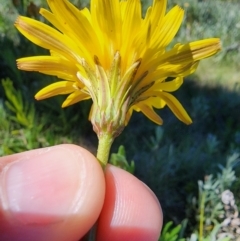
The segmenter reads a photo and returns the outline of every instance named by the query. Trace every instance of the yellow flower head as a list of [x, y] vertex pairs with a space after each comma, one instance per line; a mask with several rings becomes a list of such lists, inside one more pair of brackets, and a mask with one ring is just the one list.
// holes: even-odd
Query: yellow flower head
[[110, 132], [116, 137], [128, 122], [133, 111], [140, 111], [156, 124], [162, 124], [162, 120], [154, 110], [162, 108], [166, 105], [171, 109], [177, 118], [187, 124], [192, 122], [190, 117], [176, 98], [170, 93], [178, 89], [183, 82], [183, 77], [194, 72], [200, 59], [206, 58], [220, 51], [220, 40], [216, 38], [207, 39], [184, 44], [177, 44], [170, 50], [165, 50], [177, 32], [183, 19], [184, 10], [175, 5], [166, 15], [166, 8], [167, 0], [153, 0], [152, 6], [148, 8], [145, 18], [143, 18], [140, 0], [91, 0], [90, 10], [86, 8], [79, 10], [67, 0], [47, 0], [50, 10], [41, 9], [40, 14], [56, 28], [51, 27], [41, 22], [25, 17], [20, 16], [16, 21], [15, 25], [22, 34], [34, 43], [50, 51], [50, 55], [22, 58], [17, 60], [18, 69], [30, 71], [36, 71], [46, 74], [56, 76], [61, 80], [42, 89], [34, 96], [39, 100], [62, 94], [69, 94], [62, 106], [66, 107], [77, 102], [91, 98], [93, 102], [90, 117], [97, 135]]

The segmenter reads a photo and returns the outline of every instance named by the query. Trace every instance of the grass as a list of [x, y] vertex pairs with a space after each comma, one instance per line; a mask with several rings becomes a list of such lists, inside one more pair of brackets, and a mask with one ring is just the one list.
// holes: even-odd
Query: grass
[[[227, 63], [220, 63], [211, 59], [207, 59], [207, 60], [201, 62], [197, 71], [196, 74], [197, 75], [199, 80], [199, 84], [203, 86], [215, 87], [220, 86], [225, 89], [231, 91], [235, 91], [239, 90], [239, 85], [240, 75], [239, 68], [240, 70], [240, 65], [230, 65]], [[211, 68], [208, 67], [211, 66]]]

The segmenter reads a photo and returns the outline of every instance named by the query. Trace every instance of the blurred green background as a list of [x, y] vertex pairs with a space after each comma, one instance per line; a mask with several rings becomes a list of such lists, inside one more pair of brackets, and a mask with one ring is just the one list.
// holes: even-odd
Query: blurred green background
[[[129, 124], [115, 142], [111, 151], [116, 153], [120, 145], [125, 145], [126, 156], [123, 151], [114, 157], [116, 165], [127, 167], [126, 160], [134, 160], [134, 174], [148, 185], [155, 192], [161, 203], [164, 213], [166, 226], [161, 241], [188, 240], [236, 240], [240, 237], [231, 225], [223, 232], [229, 234], [225, 239], [221, 239], [219, 235], [223, 230], [221, 223], [227, 216], [221, 200], [221, 195], [224, 190], [230, 189], [233, 193], [238, 208], [240, 201], [240, 178], [239, 155], [240, 149], [240, 2], [236, 0], [168, 0], [168, 9], [178, 3], [185, 11], [185, 18], [180, 30], [172, 44], [179, 42], [186, 42], [211, 37], [220, 37], [222, 42], [222, 51], [212, 58], [202, 61], [196, 73], [186, 78], [182, 88], [174, 93], [186, 109], [193, 120], [193, 125], [187, 126], [178, 121], [168, 108], [158, 111], [165, 122], [162, 126], [157, 126], [138, 113], [134, 114]], [[0, 156], [61, 143], [74, 143], [85, 147], [95, 154], [97, 143], [97, 138], [88, 119], [88, 115], [91, 101], [86, 101], [64, 109], [60, 107], [64, 97], [60, 96], [39, 102], [35, 102], [34, 95], [39, 89], [56, 80], [55, 78], [36, 73], [20, 71], [16, 69], [16, 59], [20, 57], [47, 54], [46, 51], [36, 46], [20, 35], [13, 26], [16, 17], [20, 14], [44, 21], [38, 13], [40, 7], [47, 7], [46, 0], [1, 0], [0, 13]], [[81, 8], [89, 5], [89, 1], [83, 0], [71, 0], [77, 7]], [[152, 1], [143, 0], [143, 15]], [[116, 159], [124, 158], [124, 163], [120, 165]]]

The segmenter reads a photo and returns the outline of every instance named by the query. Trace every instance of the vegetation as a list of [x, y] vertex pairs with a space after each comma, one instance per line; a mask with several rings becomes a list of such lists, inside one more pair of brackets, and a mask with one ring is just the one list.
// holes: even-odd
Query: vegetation
[[[176, 37], [175, 42], [184, 42], [197, 39], [215, 36], [221, 38], [223, 48], [222, 52], [215, 57], [201, 63], [197, 72], [185, 80], [184, 86], [176, 92], [178, 98], [187, 110], [193, 120], [193, 124], [189, 127], [181, 123], [167, 109], [159, 110], [164, 122], [162, 127], [157, 126], [149, 121], [142, 115], [135, 113], [122, 135], [117, 138], [112, 151], [117, 153], [111, 156], [111, 162], [131, 172], [150, 186], [160, 200], [164, 213], [166, 223], [160, 241], [216, 241], [237, 240], [240, 236], [237, 232], [239, 227], [233, 227], [231, 221], [226, 228], [224, 221], [228, 218], [232, 219], [226, 208], [227, 204], [222, 201], [222, 194], [229, 190], [236, 205], [228, 208], [236, 210], [240, 203], [240, 178], [239, 156], [240, 150], [240, 62], [240, 17], [239, 13], [240, 3], [236, 0], [169, 0], [169, 6], [180, 4], [186, 11], [185, 20], [179, 33]], [[63, 110], [59, 107], [64, 97], [58, 97], [37, 103], [33, 97], [37, 90], [55, 79], [36, 73], [29, 73], [17, 71], [15, 61], [17, 57], [30, 56], [45, 52], [20, 36], [13, 26], [14, 20], [18, 14], [26, 15], [34, 18], [41, 19], [38, 13], [39, 6], [46, 6], [45, 0], [3, 0], [0, 6], [0, 150], [0, 156], [61, 143], [75, 143], [85, 147], [94, 153], [97, 139], [87, 118], [91, 102], [80, 103]], [[72, 0], [77, 6], [82, 7], [87, 5], [88, 1]], [[143, 12], [151, 1], [145, 0]], [[135, 160], [127, 164], [126, 160]]]

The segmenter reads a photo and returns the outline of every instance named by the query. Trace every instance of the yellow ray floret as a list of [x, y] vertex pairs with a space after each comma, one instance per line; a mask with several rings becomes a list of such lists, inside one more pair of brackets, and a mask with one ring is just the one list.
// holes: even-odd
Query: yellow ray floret
[[108, 123], [118, 133], [121, 128], [128, 123], [133, 110], [140, 111], [150, 119], [158, 124], [162, 124], [162, 120], [153, 108], [162, 108], [166, 105], [170, 108], [177, 118], [187, 124], [191, 124], [191, 119], [177, 99], [170, 93], [178, 89], [183, 84], [183, 77], [193, 73], [196, 69], [200, 60], [216, 54], [221, 48], [219, 38], [213, 38], [201, 40], [184, 44], [176, 44], [171, 50], [165, 50], [178, 31], [184, 16], [184, 11], [178, 6], [174, 7], [166, 14], [167, 0], [153, 0], [153, 4], [148, 9], [143, 19], [140, 0], [129, 0], [125, 1], [113, 0], [91, 0], [89, 9], [79, 10], [67, 0], [47, 0], [50, 10], [41, 9], [40, 14], [55, 27], [51, 27], [44, 23], [22, 16], [17, 19], [15, 25], [20, 32], [32, 42], [50, 51], [50, 55], [24, 58], [17, 60], [18, 68], [27, 71], [36, 71], [57, 77], [62, 80], [44, 88], [36, 94], [36, 99], [45, 99], [60, 94], [70, 94], [63, 104], [64, 107], [89, 98], [93, 99], [93, 105], [91, 109], [90, 118], [96, 130], [107, 128]]

